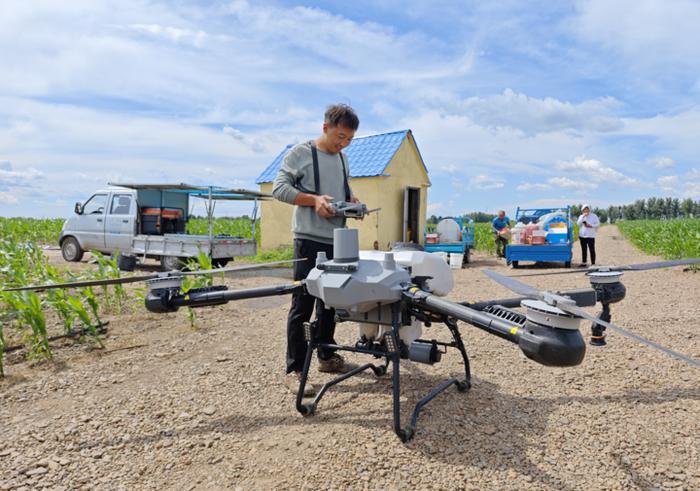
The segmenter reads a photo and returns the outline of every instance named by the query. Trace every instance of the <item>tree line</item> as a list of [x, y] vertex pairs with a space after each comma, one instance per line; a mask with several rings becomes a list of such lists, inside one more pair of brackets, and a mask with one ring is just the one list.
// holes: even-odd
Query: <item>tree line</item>
[[[603, 223], [614, 223], [618, 220], [663, 219], [688, 218], [700, 218], [700, 200], [695, 201], [690, 198], [683, 199], [667, 197], [652, 197], [647, 199], [638, 199], [633, 203], [619, 206], [611, 205], [606, 208], [594, 207], [592, 211], [596, 214]], [[470, 218], [476, 223], [489, 223], [496, 215], [483, 212], [472, 212], [462, 215], [463, 218]], [[582, 204], [572, 204], [571, 209], [571, 217], [578, 217], [581, 212]], [[445, 217], [432, 215], [426, 220], [430, 224], [436, 224]]]
[[[639, 199], [630, 204], [618, 206], [611, 205], [606, 208], [595, 207], [592, 211], [597, 214], [602, 223], [614, 223], [618, 220], [665, 219], [688, 218], [693, 218], [700, 217], [700, 200], [694, 201], [690, 198], [683, 199], [667, 197], [653, 197], [646, 199]], [[571, 205], [571, 210], [572, 216], [580, 216], [582, 204]]]

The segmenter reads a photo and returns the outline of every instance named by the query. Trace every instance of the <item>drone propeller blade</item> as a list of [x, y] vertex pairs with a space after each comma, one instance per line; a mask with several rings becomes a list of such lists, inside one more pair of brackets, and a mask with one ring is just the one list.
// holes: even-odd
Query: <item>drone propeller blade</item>
[[525, 277], [546, 276], [557, 275], [574, 274], [587, 273], [592, 271], [596, 271], [598, 269], [592, 269], [588, 268], [584, 269], [583, 268], [579, 269], [575, 269], [563, 271], [543, 272], [532, 273], [520, 274], [511, 276], [512, 278], [519, 277]]
[[51, 284], [24, 286], [25, 287], [8, 288], [2, 291], [10, 292], [11, 291], [41, 291], [51, 289], [63, 289], [96, 286], [105, 286], [109, 285], [133, 283], [147, 280], [155, 278], [159, 276], [158, 274], [151, 274], [149, 275], [133, 276], [117, 278], [96, 280], [90, 280]]
[[260, 269], [289, 263], [293, 263], [302, 261], [306, 261], [306, 258], [301, 258], [299, 259], [293, 259], [276, 261], [264, 263], [253, 264], [214, 269], [190, 271], [181, 273], [183, 275], [195, 275], [225, 273], [248, 270]]
[[520, 295], [538, 299], [542, 298], [542, 293], [533, 287], [516, 280], [511, 277], [506, 276], [489, 269], [486, 269], [482, 271], [492, 279], [503, 286]]
[[484, 273], [497, 282], [502, 285], [521, 295], [536, 299], [540, 299], [564, 311], [576, 316], [587, 319], [611, 329], [621, 334], [660, 351], [696, 367], [700, 369], [700, 362], [687, 356], [665, 347], [616, 325], [599, 319], [586, 311], [580, 308], [569, 298], [547, 292], [541, 292], [533, 288], [510, 277], [504, 276], [492, 270], [484, 270]]
[[569, 313], [594, 322], [615, 331], [636, 341], [663, 352], [673, 357], [696, 367], [700, 369], [700, 361], [694, 359], [654, 342], [614, 324], [604, 321], [576, 306], [558, 304], [558, 308]]
[[592, 266], [588, 268], [584, 268], [571, 270], [548, 272], [530, 273], [512, 276], [516, 277], [547, 276], [554, 275], [586, 273], [601, 271], [642, 271], [654, 269], [666, 268], [685, 265], [700, 264], [700, 258], [687, 259], [646, 263], [642, 263], [629, 265], [615, 266]]
[[641, 271], [653, 269], [665, 268], [684, 265], [696, 264], [700, 264], [700, 258], [695, 258], [693, 259], [687, 259], [667, 261], [649, 263], [645, 263], [622, 266], [615, 268], [611, 268], [611, 270], [630, 271]]

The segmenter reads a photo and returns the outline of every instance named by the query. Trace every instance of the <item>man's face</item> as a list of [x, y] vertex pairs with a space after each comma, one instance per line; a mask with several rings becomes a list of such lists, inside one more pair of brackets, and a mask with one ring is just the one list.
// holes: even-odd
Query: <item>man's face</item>
[[505, 218], [505, 213], [503, 212], [499, 213], [498, 212], [498, 217], [501, 221], [502, 220]]
[[326, 145], [329, 150], [335, 153], [338, 153], [350, 144], [355, 134], [355, 130], [350, 129], [342, 125], [332, 126], [328, 125], [328, 123], [324, 123], [323, 128], [326, 140]]

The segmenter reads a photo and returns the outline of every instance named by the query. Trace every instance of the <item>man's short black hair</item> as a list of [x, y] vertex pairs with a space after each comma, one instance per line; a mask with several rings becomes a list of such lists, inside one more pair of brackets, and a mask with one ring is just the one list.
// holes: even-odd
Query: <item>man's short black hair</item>
[[351, 106], [344, 104], [336, 104], [328, 106], [324, 116], [324, 120], [329, 126], [333, 127], [341, 125], [355, 131], [359, 126], [359, 119]]

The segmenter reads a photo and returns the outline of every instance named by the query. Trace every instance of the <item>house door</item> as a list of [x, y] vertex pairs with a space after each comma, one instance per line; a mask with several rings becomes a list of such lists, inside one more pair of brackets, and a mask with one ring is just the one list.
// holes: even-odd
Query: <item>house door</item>
[[406, 187], [404, 193], [403, 225], [402, 236], [402, 241], [408, 242], [419, 243], [419, 231], [420, 193], [420, 188]]

